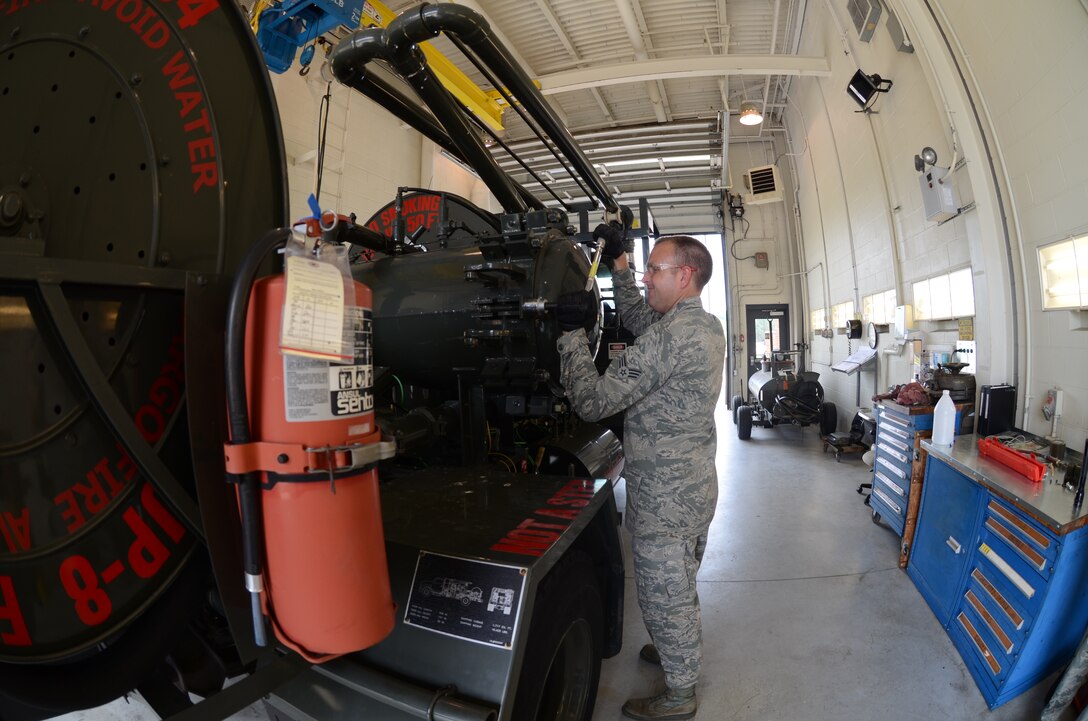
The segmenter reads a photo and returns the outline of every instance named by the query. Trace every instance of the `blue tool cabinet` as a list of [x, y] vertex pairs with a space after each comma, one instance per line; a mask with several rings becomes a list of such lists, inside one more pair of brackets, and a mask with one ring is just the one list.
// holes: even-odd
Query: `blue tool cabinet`
[[1072, 506], [1073, 494], [1057, 483], [1034, 483], [999, 464], [977, 456], [975, 436], [959, 437], [951, 450], [938, 449], [925, 442], [922, 447], [929, 451], [916, 534], [908, 574], [948, 633], [990, 708], [995, 708], [1034, 685], [1070, 660], [1088, 625], [1088, 518]]
[[917, 446], [921, 439], [929, 437], [933, 422], [933, 406], [912, 408], [892, 403], [884, 403], [877, 407], [877, 416], [872, 491], [869, 500], [876, 520], [883, 519], [900, 537], [904, 536], [912, 485], [920, 486], [925, 465]]
[[[912, 548], [926, 465], [926, 455], [920, 445], [923, 440], [930, 438], [933, 425], [934, 406], [905, 406], [886, 400], [878, 406], [876, 436], [874, 440], [874, 460], [872, 490], [869, 500], [875, 522], [882, 520], [901, 538], [900, 567], [906, 568]], [[961, 403], [956, 405], [956, 429], [961, 428], [964, 414], [973, 406]]]

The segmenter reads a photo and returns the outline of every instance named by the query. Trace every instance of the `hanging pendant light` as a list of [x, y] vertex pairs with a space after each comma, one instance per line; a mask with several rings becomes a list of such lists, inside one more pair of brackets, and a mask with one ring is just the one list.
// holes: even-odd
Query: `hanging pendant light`
[[740, 114], [738, 119], [741, 124], [750, 126], [759, 124], [763, 122], [763, 117], [754, 102], [743, 102], [740, 107]]

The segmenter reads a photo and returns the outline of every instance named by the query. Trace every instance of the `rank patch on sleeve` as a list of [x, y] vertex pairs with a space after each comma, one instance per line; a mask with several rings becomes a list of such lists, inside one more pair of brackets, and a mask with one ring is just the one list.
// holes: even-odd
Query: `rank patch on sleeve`
[[618, 360], [620, 367], [618, 373], [619, 378], [629, 378], [636, 381], [641, 375], [641, 370], [628, 365], [626, 355], [623, 355]]

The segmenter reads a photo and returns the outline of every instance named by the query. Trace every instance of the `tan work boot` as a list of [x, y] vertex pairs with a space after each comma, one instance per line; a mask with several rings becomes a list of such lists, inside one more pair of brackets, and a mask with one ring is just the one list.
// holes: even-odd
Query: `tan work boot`
[[659, 666], [661, 665], [661, 658], [655, 646], [651, 643], [643, 646], [640, 651], [639, 656], [641, 659], [652, 664]]
[[622, 706], [622, 713], [627, 717], [641, 721], [678, 721], [694, 717], [697, 710], [695, 687], [691, 686], [683, 689], [674, 689], [670, 688], [656, 696], [646, 698], [630, 699]]

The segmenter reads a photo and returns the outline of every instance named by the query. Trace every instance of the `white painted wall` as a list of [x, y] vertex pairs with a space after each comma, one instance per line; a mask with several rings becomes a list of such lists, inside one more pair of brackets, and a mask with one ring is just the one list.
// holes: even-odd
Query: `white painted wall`
[[481, 208], [498, 213], [502, 211], [502, 207], [476, 173], [466, 166], [443, 153], [442, 149], [429, 139], [423, 137], [422, 144], [420, 176], [422, 180], [419, 187], [446, 191], [461, 196]]
[[[421, 186], [422, 136], [361, 94], [333, 82], [320, 203], [322, 207], [346, 214], [354, 212], [362, 221], [395, 198], [397, 186]], [[307, 202], [308, 196], [314, 191], [315, 151], [317, 147], [319, 106], [327, 86], [315, 70], [304, 78], [298, 75], [296, 67], [283, 75], [271, 74], [282, 124], [288, 169], [289, 204], [292, 219], [311, 215]]]
[[[800, 54], [829, 57], [832, 78], [795, 78], [787, 118], [794, 149], [808, 148], [796, 159], [805, 268], [824, 263], [828, 279], [826, 294], [819, 270], [807, 276], [809, 309], [853, 298], [860, 313], [861, 296], [895, 287], [901, 302], [911, 302], [911, 282], [971, 265], [975, 284], [978, 382], [1016, 382], [1022, 414], [1017, 424], [1042, 435], [1050, 430], [1040, 411], [1044, 389], [1057, 385], [1066, 390], [1065, 412], [1058, 431], [1071, 447], [1080, 448], [1088, 430], [1088, 331], [1069, 331], [1069, 312], [1042, 312], [1035, 247], [1088, 230], [1088, 74], [1088, 9], [1078, 0], [1026, 3], [1015, 0], [988, 0], [984, 6], [963, 0], [889, 0], [916, 46], [915, 54], [896, 52], [882, 23], [870, 44], [858, 42], [841, 1], [810, 2]], [[962, 205], [974, 199], [976, 208], [942, 225], [925, 220], [913, 157], [926, 144], [937, 150], [940, 165], [952, 160], [954, 143], [965, 164], [954, 176]], [[831, 399], [840, 406], [840, 428], [849, 421], [855, 407], [856, 381], [826, 369], [858, 346], [839, 336], [813, 339], [813, 360]], [[894, 80], [894, 88], [875, 103], [876, 115], [862, 115], [844, 89], [857, 68]], [[905, 355], [882, 355], [880, 375], [862, 374], [862, 406], [874, 388], [907, 380], [910, 358]], [[954, 343], [959, 336], [953, 321], [918, 323], [927, 344]]]
[[[790, 342], [800, 341], [800, 304], [793, 301], [793, 281], [789, 274], [795, 272], [795, 251], [788, 226], [790, 209], [792, 205], [792, 186], [787, 168], [783, 168], [782, 180], [787, 189], [786, 201], [745, 206], [744, 220], [725, 218], [725, 259], [729, 280], [730, 306], [733, 310], [729, 347], [734, 359], [734, 372], [726, 388], [726, 395], [746, 394], [747, 365], [747, 337], [742, 343], [740, 337], [747, 334], [746, 305], [790, 303], [791, 317]], [[765, 141], [734, 142], [729, 145], [728, 162], [733, 183], [732, 194], [746, 194], [742, 176], [748, 169], [773, 164], [785, 152], [782, 142], [768, 135]], [[767, 252], [769, 268], [757, 268], [751, 256], [757, 252]]]
[[[475, 173], [443, 154], [439, 147], [362, 95], [333, 82], [320, 203], [322, 207], [347, 214], [354, 212], [362, 222], [394, 199], [398, 187], [419, 187], [456, 193], [488, 211], [499, 212], [501, 208], [491, 193]], [[290, 211], [292, 219], [311, 215], [307, 199], [314, 190], [319, 108], [327, 87], [316, 71], [302, 78], [293, 68], [289, 73], [271, 76], [281, 118], [287, 159]]]

